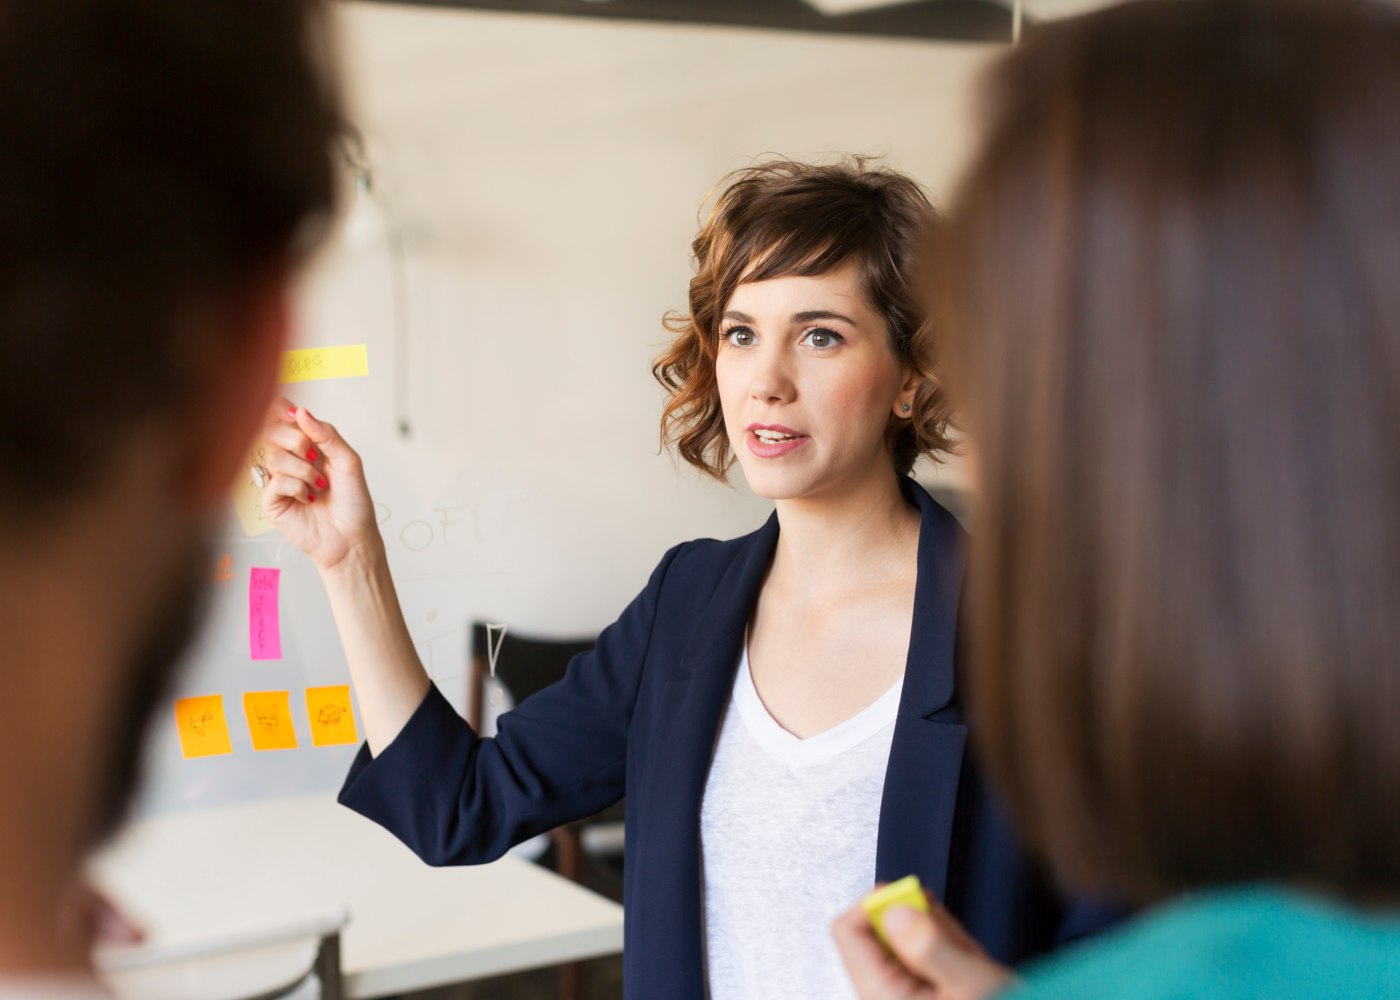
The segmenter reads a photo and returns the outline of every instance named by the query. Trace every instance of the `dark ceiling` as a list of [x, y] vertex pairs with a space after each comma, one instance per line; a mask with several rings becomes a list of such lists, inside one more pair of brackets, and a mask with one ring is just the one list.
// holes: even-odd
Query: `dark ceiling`
[[587, 0], [375, 0], [382, 3], [408, 3], [426, 6], [614, 19], [726, 25], [771, 29], [965, 41], [1006, 41], [1011, 35], [1011, 15], [1005, 6], [985, 0], [918, 0], [875, 10], [827, 17], [801, 0]]

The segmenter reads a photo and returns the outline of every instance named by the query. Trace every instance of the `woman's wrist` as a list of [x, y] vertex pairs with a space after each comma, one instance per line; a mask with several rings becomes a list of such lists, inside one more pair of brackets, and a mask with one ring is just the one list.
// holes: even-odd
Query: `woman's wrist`
[[363, 584], [388, 573], [387, 553], [381, 537], [376, 533], [361, 541], [351, 544], [343, 555], [333, 563], [316, 567], [327, 589], [356, 583]]

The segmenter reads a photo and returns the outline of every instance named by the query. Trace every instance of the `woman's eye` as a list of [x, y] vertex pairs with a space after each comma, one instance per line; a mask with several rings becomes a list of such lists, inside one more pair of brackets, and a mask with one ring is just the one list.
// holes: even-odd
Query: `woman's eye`
[[844, 342], [844, 338], [834, 331], [821, 328], [808, 330], [803, 336], [801, 342], [817, 350], [823, 350], [832, 348]]
[[731, 345], [739, 347], [750, 347], [756, 342], [756, 335], [752, 330], [746, 327], [732, 327], [723, 332], [722, 337], [729, 341]]

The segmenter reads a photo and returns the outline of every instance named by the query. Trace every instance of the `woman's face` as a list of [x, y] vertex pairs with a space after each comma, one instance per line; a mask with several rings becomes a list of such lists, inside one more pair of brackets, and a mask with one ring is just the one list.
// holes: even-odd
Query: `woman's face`
[[873, 475], [889, 475], [891, 459], [884, 443], [887, 422], [902, 402], [911, 404], [917, 382], [891, 351], [885, 320], [864, 297], [857, 262], [851, 261], [834, 271], [815, 277], [788, 276], [738, 285], [722, 314], [716, 374], [727, 435], [751, 488], [762, 497], [779, 500], [837, 495]]

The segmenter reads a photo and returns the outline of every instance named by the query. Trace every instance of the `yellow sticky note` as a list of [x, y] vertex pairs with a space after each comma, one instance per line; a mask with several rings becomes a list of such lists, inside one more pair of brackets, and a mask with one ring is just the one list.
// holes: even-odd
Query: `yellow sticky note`
[[232, 750], [221, 694], [177, 699], [175, 707], [175, 712], [182, 753], [186, 759], [198, 757], [230, 754]]
[[232, 489], [232, 499], [242, 527], [249, 537], [255, 537], [273, 530], [276, 525], [266, 516], [261, 503], [261, 491], [252, 476], [253, 465], [266, 465], [267, 454], [265, 445], [259, 445], [249, 453], [246, 463], [239, 472]]
[[243, 696], [244, 709], [254, 750], [259, 751], [297, 748], [297, 741], [289, 706], [289, 691], [275, 692], [245, 692]]
[[279, 382], [283, 384], [319, 380], [368, 376], [369, 372], [367, 345], [359, 344], [295, 350], [283, 352], [279, 370]]
[[879, 940], [888, 948], [889, 944], [883, 926], [883, 918], [886, 911], [895, 906], [905, 906], [924, 912], [928, 912], [928, 903], [918, 878], [913, 874], [879, 888], [868, 894], [860, 902], [865, 911]]
[[313, 746], [326, 746], [359, 743], [359, 738], [352, 709], [349, 685], [306, 688], [306, 701]]

